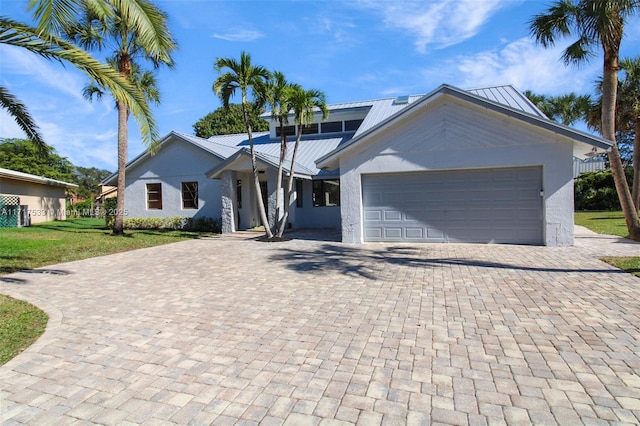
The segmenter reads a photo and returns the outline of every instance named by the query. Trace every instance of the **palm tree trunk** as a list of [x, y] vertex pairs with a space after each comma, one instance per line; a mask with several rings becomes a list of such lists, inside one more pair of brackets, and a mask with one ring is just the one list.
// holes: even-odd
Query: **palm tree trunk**
[[117, 101], [118, 117], [118, 137], [117, 135], [118, 155], [117, 186], [117, 196], [114, 227], [112, 231], [114, 235], [124, 235], [124, 229], [125, 194], [125, 174], [127, 158], [128, 116], [128, 106], [122, 102]]
[[[293, 189], [294, 173], [294, 167], [302, 131], [299, 130], [299, 134], [297, 135], [292, 155], [288, 182], [286, 194], [287, 194], [283, 216], [281, 223], [277, 232], [277, 237], [282, 237], [288, 219], [289, 211], [290, 206], [288, 200], [289, 200]], [[302, 128], [302, 125], [300, 125], [300, 129]]]
[[632, 194], [632, 198], [635, 204], [636, 211], [640, 212], [640, 114], [636, 117], [635, 128], [635, 132], [633, 154], [633, 177]]
[[284, 128], [283, 118], [280, 118], [281, 144], [279, 163], [277, 175], [276, 196], [276, 210], [274, 228], [274, 232], [278, 238], [283, 235], [279, 231], [281, 215], [283, 215], [281, 207], [283, 203], [282, 185], [284, 162], [286, 157], [287, 141], [287, 137]]
[[259, 180], [259, 173], [257, 168], [257, 164], [254, 145], [252, 135], [252, 131], [246, 107], [246, 102], [243, 98], [242, 103], [242, 108], [246, 126], [248, 131], [248, 136], [250, 144], [250, 149], [255, 191], [256, 191], [258, 207], [261, 219], [267, 238], [272, 238], [273, 236], [269, 224], [262, 196], [262, 193]]
[[617, 89], [618, 52], [612, 52], [610, 49], [604, 48], [604, 61], [602, 93], [602, 135], [605, 139], [609, 139], [613, 144], [611, 150], [608, 155], [614, 181], [629, 234], [630, 239], [640, 241], [640, 222], [637, 210], [629, 188], [617, 145], [615, 134], [615, 121]]

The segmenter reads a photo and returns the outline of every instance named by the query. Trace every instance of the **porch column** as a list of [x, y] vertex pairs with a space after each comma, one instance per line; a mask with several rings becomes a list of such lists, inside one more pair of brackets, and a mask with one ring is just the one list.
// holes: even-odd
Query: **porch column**
[[234, 171], [226, 170], [221, 174], [220, 184], [222, 207], [221, 217], [222, 221], [221, 230], [222, 233], [231, 233], [236, 231], [235, 212], [237, 203], [236, 196], [236, 174]]

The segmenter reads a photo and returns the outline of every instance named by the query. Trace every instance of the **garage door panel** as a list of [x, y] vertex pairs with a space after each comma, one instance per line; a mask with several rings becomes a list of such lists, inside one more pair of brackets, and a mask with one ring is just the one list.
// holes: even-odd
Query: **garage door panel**
[[388, 227], [390, 226], [386, 227], [383, 229], [385, 239], [396, 240], [402, 240], [403, 238], [403, 228], [399, 227]]
[[382, 211], [378, 210], [365, 210], [364, 215], [365, 221], [370, 222], [377, 221], [381, 221], [382, 219]]
[[405, 235], [406, 239], [411, 240], [421, 240], [425, 238], [425, 229], [422, 227], [406, 227], [405, 230]]
[[385, 211], [384, 212], [384, 220], [387, 221], [401, 221], [403, 218], [403, 213], [400, 211], [391, 210], [387, 210]]
[[364, 236], [366, 241], [381, 241], [383, 237], [383, 228], [381, 227], [376, 227], [370, 226], [365, 229], [365, 234]]
[[364, 233], [366, 241], [480, 242], [542, 244], [542, 201], [540, 196], [542, 173], [540, 167], [525, 167], [525, 168], [469, 170], [367, 175], [362, 176], [364, 211]]

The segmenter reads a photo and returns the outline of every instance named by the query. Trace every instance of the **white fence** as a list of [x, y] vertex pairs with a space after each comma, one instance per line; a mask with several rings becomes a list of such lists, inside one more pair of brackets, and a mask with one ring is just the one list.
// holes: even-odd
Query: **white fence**
[[574, 158], [573, 165], [573, 175], [574, 179], [578, 177], [581, 173], [588, 172], [593, 172], [606, 169], [605, 160], [592, 160], [582, 161]]

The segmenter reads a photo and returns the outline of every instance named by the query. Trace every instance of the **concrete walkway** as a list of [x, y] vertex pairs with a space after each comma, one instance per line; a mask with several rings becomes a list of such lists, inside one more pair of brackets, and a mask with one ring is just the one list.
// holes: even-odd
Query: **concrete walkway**
[[262, 243], [241, 235], [198, 240], [58, 265], [0, 277], [0, 292], [35, 303], [51, 315], [47, 331], [34, 345], [0, 369], [0, 424], [85, 424], [254, 424], [329, 425], [352, 424], [577, 424], [640, 423], [640, 279], [597, 260], [594, 255], [640, 255], [640, 245], [612, 237], [598, 237], [579, 228], [575, 247], [562, 248], [458, 244], [444, 245], [372, 244], [356, 246], [299, 235], [301, 239], [279, 243]]

